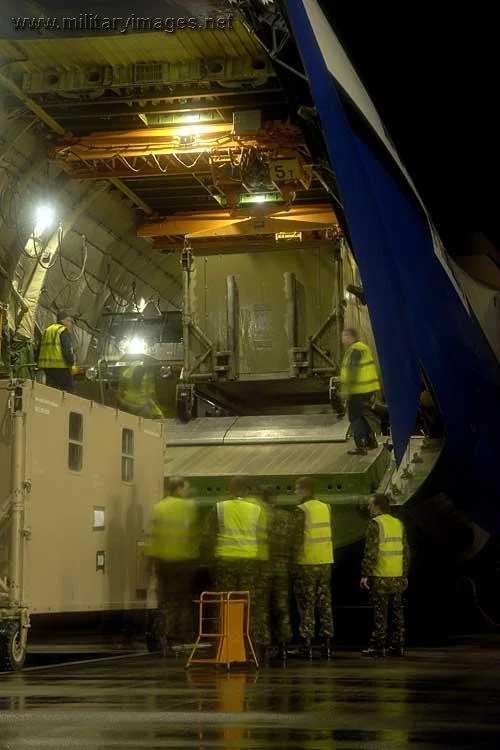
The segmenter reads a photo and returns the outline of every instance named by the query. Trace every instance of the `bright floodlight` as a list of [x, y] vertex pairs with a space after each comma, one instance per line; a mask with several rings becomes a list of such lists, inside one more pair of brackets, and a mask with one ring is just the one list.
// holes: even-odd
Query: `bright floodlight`
[[47, 205], [42, 205], [37, 207], [35, 215], [35, 234], [38, 235], [42, 233], [53, 223], [55, 216], [54, 209]]
[[135, 337], [128, 341], [126, 345], [126, 349], [129, 354], [144, 354], [147, 348], [146, 341], [141, 338]]
[[251, 201], [253, 203], [262, 203], [266, 202], [266, 195], [261, 195], [263, 194], [258, 195], [258, 194], [252, 196]]

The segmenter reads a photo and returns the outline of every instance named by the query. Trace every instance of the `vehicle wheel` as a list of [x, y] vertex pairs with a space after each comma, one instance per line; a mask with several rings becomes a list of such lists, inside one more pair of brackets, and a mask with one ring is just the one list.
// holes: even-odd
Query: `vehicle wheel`
[[15, 671], [21, 669], [24, 664], [26, 656], [26, 646], [22, 646], [22, 631], [20, 623], [16, 620], [6, 620], [0, 623], [0, 671]]
[[186, 423], [197, 417], [197, 401], [194, 386], [190, 385], [184, 386], [177, 386], [176, 393], [176, 415], [178, 420], [184, 423]]
[[187, 400], [183, 398], [179, 398], [177, 401], [176, 406], [177, 417], [180, 422], [185, 423], [189, 422], [192, 417], [192, 410], [191, 406]]

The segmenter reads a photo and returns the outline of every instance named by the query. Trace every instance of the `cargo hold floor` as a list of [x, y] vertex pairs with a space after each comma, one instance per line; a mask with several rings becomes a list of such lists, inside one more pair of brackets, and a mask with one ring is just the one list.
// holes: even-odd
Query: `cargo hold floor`
[[382, 447], [364, 456], [354, 456], [347, 453], [354, 444], [347, 440], [348, 420], [339, 420], [332, 414], [258, 417], [200, 418], [185, 424], [165, 419], [166, 445], [165, 476], [184, 476], [193, 481], [196, 493], [206, 497], [227, 492], [227, 478], [244, 474], [256, 478], [258, 484], [273, 483], [279, 492], [290, 493], [293, 489], [294, 480], [302, 474], [317, 477], [317, 493], [331, 497], [340, 494], [363, 494], [374, 492], [390, 462], [388, 451]]
[[243, 474], [254, 476], [315, 475], [362, 474], [368, 471], [377, 460], [383, 450], [374, 451], [365, 456], [353, 456], [348, 454], [349, 445], [345, 443], [294, 443], [290, 444], [238, 445], [214, 445], [176, 446], [167, 448], [167, 458], [165, 462], [165, 475], [206, 476], [229, 476]]

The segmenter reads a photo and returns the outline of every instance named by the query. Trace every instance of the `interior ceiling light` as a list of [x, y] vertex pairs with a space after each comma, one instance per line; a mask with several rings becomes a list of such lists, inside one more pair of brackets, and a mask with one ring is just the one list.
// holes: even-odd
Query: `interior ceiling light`
[[212, 129], [210, 124], [195, 124], [191, 125], [187, 125], [183, 127], [172, 129], [172, 135], [178, 135], [182, 137], [194, 136], [198, 136], [203, 134], [207, 134], [211, 133]]
[[269, 193], [243, 194], [240, 195], [240, 204], [250, 204], [272, 202], [283, 202], [283, 198], [279, 192], [271, 192]]
[[148, 126], [177, 125], [186, 125], [200, 123], [221, 122], [225, 120], [221, 112], [211, 111], [206, 112], [194, 112], [167, 114], [139, 114], [139, 117], [144, 124]]
[[55, 215], [55, 210], [50, 206], [45, 204], [37, 207], [35, 213], [35, 221], [34, 232], [36, 236], [41, 234], [54, 223]]
[[125, 348], [128, 354], [142, 354], [146, 353], [147, 348], [147, 344], [145, 340], [138, 337], [134, 337], [126, 342]]

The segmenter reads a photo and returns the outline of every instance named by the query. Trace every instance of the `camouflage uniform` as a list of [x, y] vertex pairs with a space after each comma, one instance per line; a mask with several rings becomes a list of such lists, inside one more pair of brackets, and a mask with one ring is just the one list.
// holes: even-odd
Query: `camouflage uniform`
[[192, 641], [195, 634], [196, 620], [196, 607], [193, 601], [195, 597], [194, 584], [195, 564], [190, 561], [167, 561], [155, 560], [158, 589], [158, 607], [161, 620], [161, 628], [165, 637], [170, 641], [183, 643]]
[[297, 531], [299, 524], [298, 512], [296, 508], [274, 507], [270, 510], [269, 539], [270, 565], [269, 584], [269, 592], [272, 617], [277, 639], [281, 643], [288, 643], [292, 638], [292, 631], [290, 615], [290, 603], [292, 586], [291, 569], [297, 545]]
[[[332, 564], [322, 564], [320, 565], [295, 565], [293, 587], [300, 618], [299, 633], [304, 640], [312, 640], [315, 635], [315, 615], [317, 609], [319, 621], [319, 636], [326, 638], [332, 638], [334, 634], [331, 588]], [[299, 516], [297, 532], [298, 546], [302, 543], [304, 535], [304, 527], [305, 521], [302, 513], [298, 510]]]
[[371, 598], [374, 612], [374, 627], [371, 642], [373, 647], [378, 650], [384, 649], [386, 645], [390, 608], [390, 621], [391, 627], [389, 646], [397, 648], [403, 647], [405, 634], [404, 621], [403, 593], [405, 589], [409, 569], [410, 555], [406, 533], [403, 529], [403, 577], [378, 577], [373, 575], [377, 564], [379, 549], [379, 528], [377, 522], [372, 518], [367, 528], [365, 544], [365, 550], [362, 565], [362, 577], [369, 578]]
[[294, 582], [294, 591], [300, 618], [299, 634], [304, 640], [311, 640], [315, 634], [315, 609], [318, 613], [320, 630], [319, 635], [326, 638], [330, 638], [334, 636], [331, 590], [331, 584], [332, 564], [323, 564], [321, 565], [297, 565], [295, 569]]
[[[241, 558], [215, 558], [213, 572], [214, 586], [216, 591], [249, 591], [251, 600], [250, 616], [251, 620], [251, 636], [254, 643], [267, 647], [270, 643], [268, 584], [267, 576], [264, 574], [262, 561], [258, 560]], [[218, 531], [217, 509], [215, 507], [208, 518], [208, 532], [213, 553]]]

